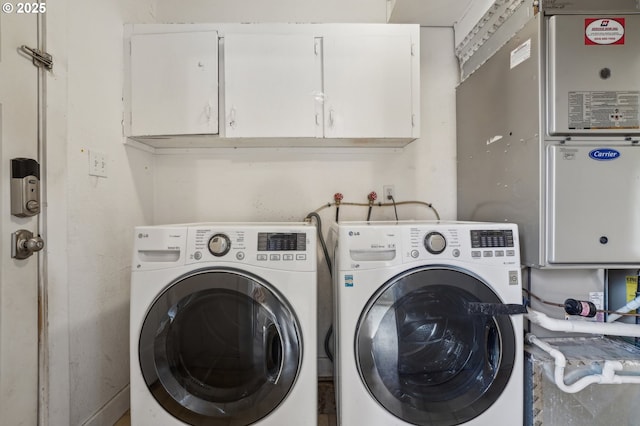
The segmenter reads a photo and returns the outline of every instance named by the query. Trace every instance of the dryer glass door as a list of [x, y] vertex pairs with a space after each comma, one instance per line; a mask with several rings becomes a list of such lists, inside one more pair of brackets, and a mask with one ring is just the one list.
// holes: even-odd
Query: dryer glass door
[[251, 424], [271, 413], [285, 398], [291, 389], [299, 372], [302, 353], [301, 329], [293, 311], [286, 301], [272, 286], [256, 277], [240, 271], [215, 269], [198, 272], [181, 278], [169, 286], [154, 302], [147, 315], [141, 331], [139, 358], [143, 375], [148, 387], [160, 405], [177, 418], [189, 424], [198, 425], [202, 424], [231, 426]]
[[501, 303], [500, 299], [487, 284], [467, 272], [447, 267], [424, 267], [406, 272], [390, 280], [372, 297], [361, 315], [356, 333], [356, 355], [360, 376], [373, 398], [389, 412], [408, 423], [419, 425], [448, 426], [462, 424], [480, 415], [494, 403], [501, 394], [510, 378], [514, 363], [516, 342], [513, 325], [509, 317], [469, 314], [469, 302]]

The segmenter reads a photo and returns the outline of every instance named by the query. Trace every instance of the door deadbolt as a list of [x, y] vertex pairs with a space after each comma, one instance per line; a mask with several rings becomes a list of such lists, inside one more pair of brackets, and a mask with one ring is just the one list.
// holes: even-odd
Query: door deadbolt
[[34, 253], [44, 249], [44, 240], [39, 236], [35, 236], [31, 231], [25, 230], [18, 230], [12, 234], [12, 258], [19, 259], [26, 259]]
[[40, 168], [39, 164], [36, 160], [27, 158], [13, 158], [11, 162], [11, 214], [18, 217], [29, 217], [39, 214], [41, 209], [40, 202]]

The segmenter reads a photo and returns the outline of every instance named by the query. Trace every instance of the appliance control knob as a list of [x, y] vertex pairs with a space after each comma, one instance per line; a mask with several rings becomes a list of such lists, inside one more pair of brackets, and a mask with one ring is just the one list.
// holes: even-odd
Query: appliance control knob
[[231, 242], [228, 236], [224, 234], [215, 234], [209, 239], [208, 246], [209, 250], [213, 255], [218, 257], [223, 256], [228, 253], [231, 247]]
[[432, 254], [440, 254], [445, 250], [446, 246], [446, 239], [441, 233], [437, 232], [430, 232], [425, 236], [424, 243], [426, 250]]

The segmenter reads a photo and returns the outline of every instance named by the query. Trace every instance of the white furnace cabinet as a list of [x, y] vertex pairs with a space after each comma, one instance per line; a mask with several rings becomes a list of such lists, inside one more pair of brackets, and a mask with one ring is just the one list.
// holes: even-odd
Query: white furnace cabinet
[[[174, 24], [168, 25], [135, 25], [128, 28], [131, 46], [129, 92], [129, 123], [125, 124], [125, 135], [153, 146], [166, 147], [194, 146], [194, 140], [183, 137], [188, 135], [217, 136], [200, 140], [202, 146], [215, 146], [220, 142], [233, 141], [235, 147], [250, 144], [267, 146], [276, 140], [278, 145], [339, 146], [345, 141], [365, 145], [402, 146], [419, 137], [420, 78], [419, 73], [419, 27], [414, 25], [368, 24]], [[210, 59], [217, 59], [217, 73], [208, 72], [206, 80], [191, 77], [209, 66]], [[167, 48], [186, 38], [198, 39], [187, 48]], [[141, 40], [152, 40], [141, 48]], [[211, 88], [215, 88], [216, 100], [211, 95]], [[168, 127], [172, 121], [179, 121], [172, 127]]]
[[640, 266], [640, 147], [640, 14], [587, 11], [573, 12], [568, 4], [560, 14], [550, 11], [537, 14], [503, 47], [459, 85], [457, 90], [458, 176], [458, 213], [460, 219], [517, 222], [521, 233], [523, 264], [538, 267], [587, 267], [624, 268]]

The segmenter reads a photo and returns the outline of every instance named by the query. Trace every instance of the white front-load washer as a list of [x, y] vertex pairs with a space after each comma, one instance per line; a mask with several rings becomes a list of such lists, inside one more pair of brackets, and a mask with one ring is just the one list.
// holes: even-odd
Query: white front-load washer
[[342, 222], [332, 228], [335, 246], [335, 381], [339, 424], [346, 426], [384, 426], [521, 425], [523, 421], [523, 317], [497, 314], [515, 308], [504, 304], [522, 304], [518, 227], [512, 224], [445, 222]]
[[131, 359], [131, 421], [133, 426], [216, 425], [224, 426], [255, 425], [264, 426], [313, 425], [317, 423], [316, 310], [316, 228], [304, 223], [286, 224], [205, 223], [201, 224], [136, 227], [131, 280], [130, 339]]

